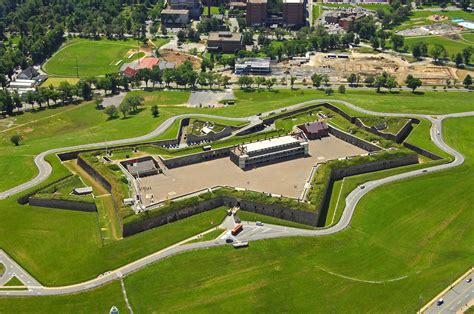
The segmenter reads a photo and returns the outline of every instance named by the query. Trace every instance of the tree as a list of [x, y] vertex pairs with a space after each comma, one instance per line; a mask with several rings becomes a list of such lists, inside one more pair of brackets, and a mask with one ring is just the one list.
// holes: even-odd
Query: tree
[[463, 81], [463, 83], [465, 86], [465, 87], [469, 89], [473, 83], [473, 81], [471, 75], [467, 74]]
[[78, 91], [80, 96], [85, 100], [91, 100], [92, 98], [92, 89], [89, 83], [83, 80], [80, 80], [76, 85], [76, 87]]
[[251, 86], [254, 82], [253, 78], [249, 76], [247, 76], [243, 75], [245, 76], [240, 76], [237, 81], [240, 86], [241, 90], [242, 89], [244, 85], [247, 88], [251, 88]]
[[459, 67], [463, 62], [463, 55], [460, 53], [458, 53], [454, 56], [453, 60], [454, 58], [453, 62], [454, 61], [457, 67]]
[[227, 87], [229, 83], [231, 78], [228, 76], [224, 75], [222, 76], [221, 77], [221, 84], [224, 88], [228, 88]]
[[323, 74], [322, 77], [322, 81], [324, 82], [325, 86], [329, 86], [329, 76], [327, 74]]
[[381, 76], [379, 76], [375, 79], [374, 86], [376, 87], [377, 93], [379, 93], [381, 88], [385, 85], [386, 81], [386, 76], [385, 78], [382, 74]]
[[442, 58], [443, 59], [446, 58], [447, 54], [447, 52], [444, 46], [443, 45], [435, 44], [433, 48], [431, 49], [430, 54], [433, 58], [436, 63], [440, 62]]
[[346, 90], [345, 86], [344, 85], [340, 85], [338, 88], [338, 92], [341, 94], [345, 94]]
[[156, 104], [151, 107], [151, 112], [153, 116], [154, 117], [156, 118], [159, 114], [159, 109], [157, 105]]
[[413, 90], [411, 91], [414, 93], [416, 88], [420, 87], [422, 84], [421, 80], [417, 78], [415, 78], [410, 74], [409, 74], [406, 79], [405, 82], [407, 87]]
[[385, 85], [389, 90], [391, 93], [391, 90], [397, 86], [398, 85], [396, 80], [392, 76], [388, 76], [390, 77], [387, 77]]
[[329, 96], [331, 96], [334, 92], [332, 88], [329, 87], [325, 89], [325, 94]]
[[268, 90], [271, 90], [272, 87], [274, 87], [272, 86], [276, 84], [277, 80], [276, 78], [272, 78], [265, 80], [265, 85], [267, 86]]
[[369, 75], [365, 78], [364, 83], [368, 85], [366, 86], [372, 86], [375, 82], [375, 77], [373, 75]]
[[131, 107], [129, 101], [128, 102], [126, 98], [119, 106], [119, 109], [122, 114], [125, 119], [127, 113], [131, 110]]
[[428, 52], [428, 49], [427, 44], [421, 41], [418, 41], [412, 48], [412, 54], [415, 58], [419, 59], [426, 56]]
[[291, 76], [290, 79], [290, 83], [291, 89], [293, 89], [295, 81], [296, 81], [296, 77], [295, 76]]
[[261, 77], [256, 77], [255, 80], [255, 84], [257, 85], [257, 89], [260, 89], [260, 86], [265, 83], [266, 79], [265, 81], [265, 78]]
[[321, 85], [322, 79], [322, 76], [319, 74], [316, 73], [311, 76], [312, 83], [313, 81], [313, 86], [317, 87], [318, 89]]
[[348, 80], [350, 86], [357, 86], [359, 79], [358, 75], [354, 73], [351, 73], [347, 79], [347, 82]]
[[113, 105], [106, 107], [104, 111], [109, 117], [109, 119], [112, 119], [116, 117], [118, 113], [118, 112], [117, 108]]
[[163, 72], [163, 79], [166, 84], [167, 87], [169, 87], [171, 82], [173, 82], [175, 75], [175, 71], [174, 69], [166, 68]]
[[468, 65], [470, 64], [470, 60], [473, 53], [474, 49], [472, 46], [468, 46], [470, 47], [467, 47], [462, 50], [462, 54], [464, 61], [465, 64]]
[[14, 135], [12, 135], [10, 139], [11, 143], [12, 143], [16, 146], [19, 146], [19, 144], [22, 139], [22, 137], [20, 135], [16, 134]]
[[392, 46], [393, 50], [397, 51], [404, 46], [404, 38], [402, 35], [392, 34], [391, 38]]
[[96, 109], [99, 109], [101, 106], [103, 101], [103, 97], [99, 94], [95, 93], [97, 94], [94, 94], [93, 98], [96, 106]]

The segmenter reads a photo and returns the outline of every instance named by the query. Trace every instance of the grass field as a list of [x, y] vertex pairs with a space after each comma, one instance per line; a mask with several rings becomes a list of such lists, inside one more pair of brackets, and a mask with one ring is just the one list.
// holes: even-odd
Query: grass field
[[314, 4], [312, 9], [312, 13], [313, 23], [320, 17], [323, 11], [322, 7], [320, 5]]
[[[447, 51], [449, 59], [453, 55], [460, 52], [465, 48], [470, 46], [474, 48], [474, 44], [469, 44], [464, 41], [460, 40], [455, 40], [451, 39], [441, 36], [430, 36], [426, 37], [409, 37], [405, 38], [405, 44], [411, 47], [418, 42], [425, 42], [428, 46], [428, 52], [435, 45], [441, 45], [445, 47]], [[474, 60], [472, 57], [471, 60]]]
[[[474, 200], [474, 195], [466, 191], [473, 188], [469, 173], [473, 165], [474, 150], [470, 144], [474, 117], [446, 121], [446, 135], [449, 142], [466, 154], [467, 158], [466, 164], [456, 169], [400, 182], [380, 188], [363, 199], [357, 210], [350, 229], [333, 236], [317, 238], [292, 238], [253, 242], [249, 249], [236, 251], [227, 247], [181, 254], [151, 266], [126, 278], [130, 301], [134, 309], [139, 312], [162, 311], [224, 311], [232, 309], [237, 303], [242, 311], [274, 311], [311, 312], [316, 308], [322, 312], [351, 312], [355, 308], [362, 312], [413, 312], [445, 287], [472, 264], [474, 233], [469, 222], [471, 204]], [[160, 281], [146, 280], [159, 275]], [[191, 266], [206, 264], [206, 269]], [[342, 302], [333, 302], [336, 297]]]
[[71, 84], [76, 84], [81, 79], [74, 77], [50, 77], [41, 85], [48, 87], [52, 85], [52, 86], [57, 87], [59, 86], [61, 82], [66, 81]]
[[143, 53], [136, 54], [128, 59], [130, 52], [137, 49], [137, 42], [131, 39], [122, 41], [104, 39], [100, 40], [72, 39], [67, 42], [54, 56], [44, 64], [43, 69], [50, 75], [64, 77], [77, 77], [76, 66], [76, 57], [77, 59], [78, 71], [79, 77], [101, 76], [110, 73], [117, 72], [122, 63], [129, 62], [143, 56]]

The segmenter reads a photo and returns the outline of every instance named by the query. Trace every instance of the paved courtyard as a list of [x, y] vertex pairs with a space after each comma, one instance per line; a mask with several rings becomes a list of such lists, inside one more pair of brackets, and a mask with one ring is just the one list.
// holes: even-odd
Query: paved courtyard
[[162, 174], [141, 178], [140, 183], [142, 190], [142, 199], [147, 206], [153, 198], [155, 202], [175, 197], [213, 186], [224, 185], [277, 194], [295, 198], [299, 197], [314, 165], [319, 162], [367, 153], [365, 151], [337, 138], [332, 136], [319, 140], [309, 141], [310, 156], [268, 165], [245, 171], [241, 169], [227, 158], [223, 158], [167, 170]]

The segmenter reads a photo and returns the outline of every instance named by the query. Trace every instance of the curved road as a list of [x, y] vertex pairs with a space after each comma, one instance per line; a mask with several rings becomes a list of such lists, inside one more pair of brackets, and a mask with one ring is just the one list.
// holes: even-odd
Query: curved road
[[[315, 103], [330, 102], [337, 102], [359, 112], [376, 116], [411, 117], [423, 118], [431, 121], [432, 125], [430, 132], [431, 139], [437, 146], [454, 157], [452, 162], [427, 168], [423, 170], [416, 170], [364, 183], [364, 190], [359, 187], [352, 191], [346, 198], [346, 206], [339, 222], [330, 228], [314, 230], [307, 230], [292, 228], [284, 228], [284, 232], [255, 233], [247, 239], [255, 240], [293, 236], [321, 236], [333, 234], [341, 231], [348, 227], [357, 205], [361, 198], [379, 186], [392, 182], [458, 166], [464, 162], [463, 155], [446, 144], [443, 139], [442, 132], [442, 121], [447, 118], [474, 116], [474, 111], [435, 116], [418, 114], [386, 113], [376, 112], [360, 108], [348, 102], [331, 99], [316, 99], [262, 114], [261, 116], [265, 116], [285, 110], [289, 110]], [[117, 279], [157, 261], [175, 254], [192, 250], [210, 248], [225, 245], [225, 240], [218, 240], [178, 245], [174, 245], [130, 263], [91, 280], [73, 285], [58, 287], [46, 287], [39, 285], [28, 285], [29, 290], [19, 291], [0, 291], [0, 296], [41, 295], [56, 295], [80, 292], [100, 286]], [[51, 167], [44, 159], [47, 155], [64, 151], [79, 149], [100, 147], [105, 145], [131, 143], [150, 139], [160, 134], [178, 119], [195, 116], [242, 121], [255, 121], [259, 117], [253, 116], [246, 118], [231, 118], [209, 115], [188, 114], [172, 117], [167, 120], [152, 132], [144, 136], [104, 143], [99, 143], [48, 150], [35, 157], [35, 162], [40, 172], [37, 177], [32, 180], [0, 194], [0, 199], [27, 189], [45, 180], [51, 174]]]

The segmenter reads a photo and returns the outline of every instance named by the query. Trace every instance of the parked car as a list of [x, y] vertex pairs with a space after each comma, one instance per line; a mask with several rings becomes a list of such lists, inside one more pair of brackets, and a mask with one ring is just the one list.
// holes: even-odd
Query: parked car
[[444, 299], [440, 298], [437, 302], [437, 304], [436, 302], [437, 306], [442, 306], [440, 305], [444, 304]]
[[256, 225], [259, 226], [263, 226], [264, 224], [262, 222], [258, 221], [256, 221]]
[[228, 238], [227, 237], [225, 241], [227, 242], [225, 243], [233, 243], [233, 239], [229, 237]]

